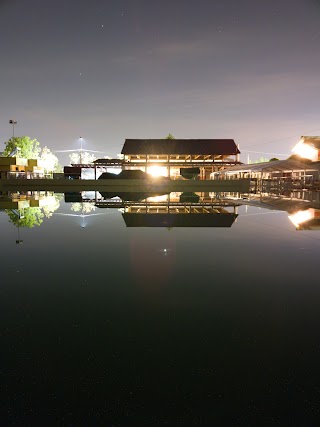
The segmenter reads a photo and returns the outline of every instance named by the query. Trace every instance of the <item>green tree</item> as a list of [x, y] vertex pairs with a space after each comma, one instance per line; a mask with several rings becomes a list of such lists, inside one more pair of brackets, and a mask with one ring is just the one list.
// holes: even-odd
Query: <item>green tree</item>
[[170, 132], [166, 137], [165, 139], [171, 139], [169, 140], [175, 139], [175, 138]]
[[42, 208], [34, 207], [14, 210], [16, 209], [7, 209], [6, 212], [9, 217], [9, 222], [13, 223], [16, 227], [23, 227], [32, 228], [35, 226], [40, 226], [43, 221], [44, 214], [41, 209]]
[[269, 161], [271, 162], [272, 161], [277, 161], [280, 159], [273, 157], [275, 158], [271, 158]]
[[31, 159], [38, 159], [40, 151], [40, 143], [36, 139], [32, 139], [26, 135], [21, 137], [12, 137], [7, 141], [5, 143], [6, 149], [5, 147], [4, 154], [5, 156], [9, 156], [11, 152], [16, 149], [20, 150], [18, 156], [22, 158]]

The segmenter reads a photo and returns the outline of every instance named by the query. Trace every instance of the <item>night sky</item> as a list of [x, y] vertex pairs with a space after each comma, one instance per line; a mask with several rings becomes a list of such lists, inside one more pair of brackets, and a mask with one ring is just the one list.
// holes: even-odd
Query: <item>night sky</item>
[[68, 156], [57, 151], [79, 148], [79, 136], [84, 137], [84, 149], [102, 151], [101, 155], [117, 156], [126, 138], [163, 138], [170, 132], [177, 138], [233, 138], [239, 144], [243, 161], [276, 155], [280, 158], [286, 158], [301, 135], [320, 135], [319, 101], [320, 97], [320, 2], [316, 0], [92, 0], [0, 0], [0, 151], [4, 150], [4, 142], [13, 135], [9, 119], [16, 119], [15, 136], [27, 135], [40, 141], [41, 146], [47, 145], [64, 164]]

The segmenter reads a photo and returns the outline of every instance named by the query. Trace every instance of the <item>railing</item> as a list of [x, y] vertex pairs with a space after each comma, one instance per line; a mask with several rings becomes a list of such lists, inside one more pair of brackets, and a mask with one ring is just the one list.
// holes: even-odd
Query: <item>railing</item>
[[14, 178], [15, 179], [40, 179], [48, 179], [52, 178], [52, 175], [50, 174], [37, 173], [33, 173], [17, 171], [11, 171], [6, 173], [6, 178], [10, 179]]
[[266, 192], [276, 190], [280, 191], [293, 190], [305, 190], [320, 191], [320, 181], [316, 179], [308, 178], [307, 180], [299, 178], [295, 178], [279, 177], [280, 178], [262, 179], [251, 179], [250, 189], [253, 190]]

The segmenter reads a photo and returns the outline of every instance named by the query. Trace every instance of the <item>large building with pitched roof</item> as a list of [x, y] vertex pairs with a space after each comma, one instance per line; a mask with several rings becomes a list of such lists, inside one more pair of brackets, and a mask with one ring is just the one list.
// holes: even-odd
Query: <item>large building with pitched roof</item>
[[204, 179], [208, 179], [211, 173], [219, 170], [223, 167], [240, 164], [239, 157], [240, 152], [238, 147], [233, 139], [126, 139], [121, 152], [124, 158], [123, 169], [140, 169], [148, 173], [169, 176], [173, 178], [177, 178], [182, 176], [184, 171], [190, 171], [190, 175], [195, 174], [198, 170], [200, 178]]

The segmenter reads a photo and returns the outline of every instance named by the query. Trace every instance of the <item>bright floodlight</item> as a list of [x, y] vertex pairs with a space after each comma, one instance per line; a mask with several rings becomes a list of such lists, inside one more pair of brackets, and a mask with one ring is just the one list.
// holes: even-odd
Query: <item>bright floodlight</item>
[[318, 156], [318, 152], [317, 149], [306, 143], [305, 143], [303, 139], [301, 139], [294, 147], [292, 150], [293, 153], [299, 155], [300, 157], [315, 161], [316, 161]]
[[147, 172], [154, 177], [167, 176], [167, 168], [165, 167], [157, 166], [153, 166], [149, 168], [148, 168]]

